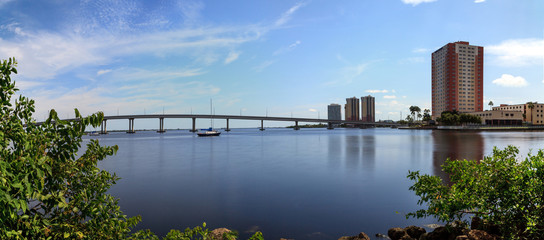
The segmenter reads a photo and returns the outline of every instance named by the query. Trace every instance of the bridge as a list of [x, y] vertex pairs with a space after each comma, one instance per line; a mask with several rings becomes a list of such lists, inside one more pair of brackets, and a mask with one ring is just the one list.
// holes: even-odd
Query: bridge
[[[107, 122], [113, 120], [128, 120], [128, 129], [127, 133], [135, 133], [134, 126], [135, 119], [159, 119], [159, 127], [157, 132], [161, 133], [165, 132], [164, 123], [164, 119], [171, 118], [178, 119], [187, 118], [192, 119], [192, 125], [191, 132], [196, 132], [196, 119], [222, 119], [226, 120], [226, 127], [225, 131], [230, 131], [229, 122], [231, 119], [236, 120], [254, 120], [261, 121], [260, 131], [265, 130], [264, 125], [264, 121], [279, 121], [294, 122], [295, 124], [294, 130], [299, 130], [300, 128], [298, 125], [299, 122], [324, 123], [328, 124], [329, 129], [333, 129], [333, 124], [351, 124], [357, 126], [397, 126], [400, 124], [392, 123], [374, 122], [376, 123], [357, 121], [331, 120], [327, 119], [300, 118], [286, 117], [253, 116], [229, 115], [192, 114], [147, 114], [145, 115], [126, 115], [104, 116], [100, 133], [105, 135], [107, 132]], [[75, 119], [66, 119], [69, 120], [77, 120]]]

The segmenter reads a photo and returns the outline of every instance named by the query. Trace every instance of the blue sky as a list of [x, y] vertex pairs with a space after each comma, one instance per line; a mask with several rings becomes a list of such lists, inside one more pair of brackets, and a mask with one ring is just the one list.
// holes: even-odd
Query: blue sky
[[[376, 96], [377, 119], [399, 119], [401, 111], [406, 116], [410, 105], [431, 108], [431, 53], [449, 42], [466, 41], [484, 48], [484, 102], [505, 103], [544, 102], [544, 0], [377, 0], [327, 1], [323, 0], [291, 1], [163, 1], [87, 0], [78, 1], [58, 0], [46, 1], [0, 0], [0, 58], [17, 57], [20, 74], [15, 77], [21, 93], [37, 100], [36, 119], [43, 120], [49, 109], [55, 108], [62, 117], [73, 117], [73, 107], [85, 114], [102, 111], [107, 115], [155, 113], [209, 113], [209, 98], [213, 99], [216, 114], [287, 116], [325, 118], [327, 105], [331, 103], [345, 104], [346, 97]], [[166, 120], [166, 128], [188, 128], [187, 122]], [[258, 126], [258, 122], [241, 121], [230, 123], [233, 127]], [[135, 128], [156, 128], [156, 121], [141, 121]], [[129, 123], [108, 123], [122, 128]], [[266, 123], [273, 126], [287, 123]]]

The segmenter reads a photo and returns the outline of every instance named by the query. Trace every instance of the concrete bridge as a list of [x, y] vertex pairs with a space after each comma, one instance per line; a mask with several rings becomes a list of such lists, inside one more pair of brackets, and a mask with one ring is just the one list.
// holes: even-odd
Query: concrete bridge
[[[299, 122], [318, 123], [327, 123], [330, 130], [334, 124], [352, 124], [356, 126], [397, 126], [400, 124], [392, 123], [385, 123], [379, 122], [373, 123], [358, 121], [331, 120], [325, 119], [302, 118], [284, 117], [253, 116], [227, 115], [194, 114], [150, 114], [148, 115], [128, 115], [104, 116], [101, 128], [101, 134], [107, 134], [107, 122], [113, 120], [128, 120], [129, 124], [127, 133], [135, 133], [134, 126], [135, 119], [159, 119], [159, 127], [157, 132], [161, 133], [165, 132], [164, 123], [164, 119], [169, 118], [188, 118], [192, 119], [192, 125], [191, 132], [196, 132], [196, 119], [222, 119], [226, 120], [226, 127], [225, 131], [230, 131], [229, 124], [229, 120], [233, 119], [238, 120], [254, 120], [261, 121], [260, 131], [264, 130], [264, 121], [278, 121], [295, 122], [295, 131], [300, 129], [298, 125]], [[72, 121], [76, 119], [68, 119]]]

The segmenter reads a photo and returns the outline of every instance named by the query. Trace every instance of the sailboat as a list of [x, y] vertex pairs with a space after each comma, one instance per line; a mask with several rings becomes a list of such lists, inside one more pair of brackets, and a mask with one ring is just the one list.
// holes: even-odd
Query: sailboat
[[216, 130], [213, 130], [213, 121], [212, 104], [212, 99], [210, 99], [210, 111], [211, 119], [210, 117], [211, 127], [207, 129], [201, 129], [201, 132], [198, 132], [197, 135], [201, 137], [214, 136], [218, 136], [222, 133]]

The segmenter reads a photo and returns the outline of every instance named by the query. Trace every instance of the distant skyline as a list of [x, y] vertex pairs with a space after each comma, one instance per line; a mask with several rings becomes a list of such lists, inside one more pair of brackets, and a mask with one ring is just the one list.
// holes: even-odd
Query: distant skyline
[[[484, 46], [484, 104], [493, 101], [495, 105], [523, 103], [530, 101], [544, 102], [544, 0], [402, 0], [330, 1], [320, 0], [298, 1], [143, 1], [113, 0], [81, 1], [46, 1], [0, 0], [0, 58], [16, 57], [20, 74], [14, 76], [21, 93], [37, 101], [35, 118], [42, 121], [50, 108], [56, 109], [61, 117], [73, 117], [73, 108], [78, 108], [84, 115], [103, 110], [106, 115], [156, 113], [209, 113], [209, 99], [213, 99], [216, 114], [233, 114], [327, 118], [327, 106], [332, 103], [344, 104], [347, 97], [375, 96], [376, 120], [399, 119], [401, 111], [406, 116], [409, 106], [416, 105], [422, 109], [431, 108], [431, 53], [450, 42], [467, 41], [472, 45]], [[260, 123], [247, 121], [231, 122], [231, 127], [257, 127]], [[158, 128], [155, 121], [137, 122], [135, 128]], [[127, 122], [107, 123], [111, 129], [126, 127]], [[166, 121], [166, 128], [189, 127], [185, 122], [182, 126]], [[210, 123], [202, 120], [199, 127]], [[284, 125], [288, 123], [268, 123]]]

